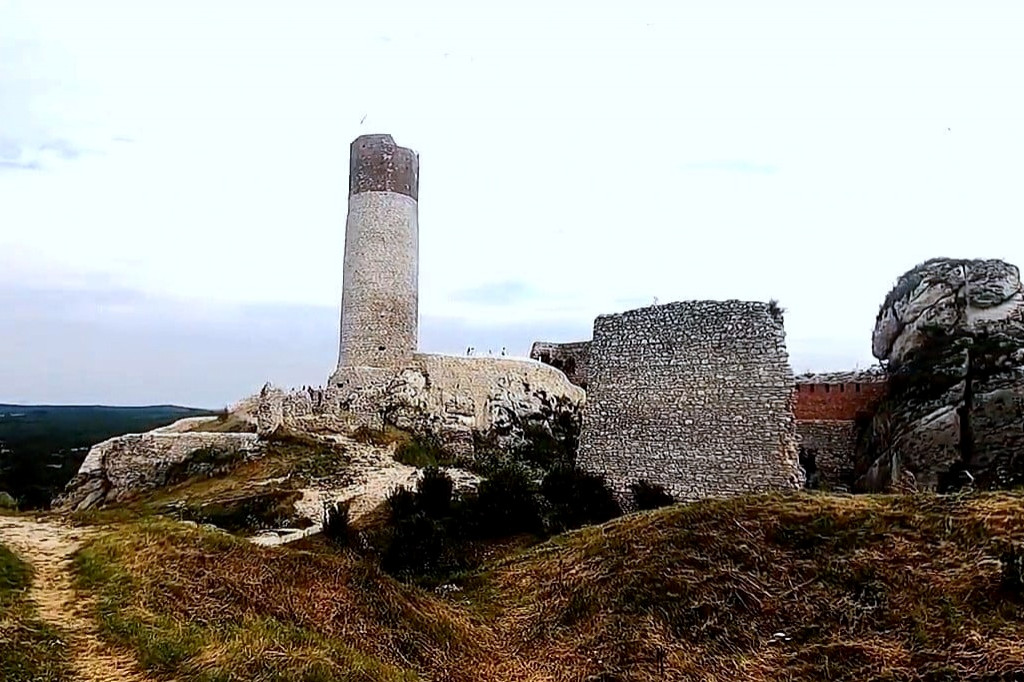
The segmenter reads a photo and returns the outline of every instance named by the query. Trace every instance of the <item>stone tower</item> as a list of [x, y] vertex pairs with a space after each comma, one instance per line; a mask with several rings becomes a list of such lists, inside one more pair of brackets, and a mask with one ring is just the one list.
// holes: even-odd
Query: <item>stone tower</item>
[[397, 146], [390, 134], [361, 135], [352, 142], [350, 150], [349, 198], [345, 240], [338, 368], [355, 367], [391, 368], [408, 360], [418, 347], [418, 155], [411, 150]]

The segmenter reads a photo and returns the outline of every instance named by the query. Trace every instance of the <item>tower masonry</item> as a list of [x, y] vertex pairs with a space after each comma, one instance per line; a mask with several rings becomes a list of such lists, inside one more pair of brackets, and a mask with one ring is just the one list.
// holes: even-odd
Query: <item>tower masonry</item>
[[350, 152], [349, 198], [345, 238], [338, 369], [358, 367], [394, 368], [408, 361], [416, 350], [418, 339], [418, 197], [419, 159], [414, 151], [398, 146], [389, 134], [362, 135], [352, 142]]

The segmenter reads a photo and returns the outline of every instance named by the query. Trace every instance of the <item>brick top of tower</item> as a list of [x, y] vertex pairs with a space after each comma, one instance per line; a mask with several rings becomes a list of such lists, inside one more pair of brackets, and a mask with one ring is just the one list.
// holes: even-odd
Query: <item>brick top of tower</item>
[[406, 195], [418, 201], [418, 155], [412, 150], [398, 146], [390, 135], [385, 134], [362, 135], [352, 142], [350, 152], [350, 195], [374, 191], [388, 191]]

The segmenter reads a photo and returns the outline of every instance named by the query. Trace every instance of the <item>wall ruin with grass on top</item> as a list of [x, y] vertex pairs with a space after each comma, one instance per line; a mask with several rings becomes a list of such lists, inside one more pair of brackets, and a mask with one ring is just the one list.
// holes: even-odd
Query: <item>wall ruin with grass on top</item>
[[581, 467], [604, 474], [618, 494], [626, 497], [629, 485], [641, 479], [661, 485], [679, 501], [741, 494], [771, 489], [793, 489], [803, 486], [793, 408], [795, 385], [787, 354], [782, 315], [767, 303], [730, 300], [679, 302], [597, 317], [591, 349], [587, 403], [584, 413], [579, 460]]

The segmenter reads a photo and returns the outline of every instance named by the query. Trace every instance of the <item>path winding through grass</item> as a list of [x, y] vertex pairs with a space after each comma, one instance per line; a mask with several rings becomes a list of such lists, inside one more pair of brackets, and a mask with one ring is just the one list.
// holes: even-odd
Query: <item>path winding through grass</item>
[[133, 658], [113, 650], [98, 637], [96, 624], [86, 613], [87, 607], [76, 594], [72, 586], [71, 556], [91, 533], [88, 529], [66, 527], [51, 521], [42, 521], [24, 517], [0, 517], [0, 542], [6, 545], [34, 569], [35, 575], [29, 595], [36, 607], [39, 618], [67, 634], [69, 652], [76, 680], [80, 682], [149, 682], [150, 678], [140, 672]]

